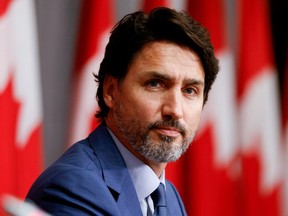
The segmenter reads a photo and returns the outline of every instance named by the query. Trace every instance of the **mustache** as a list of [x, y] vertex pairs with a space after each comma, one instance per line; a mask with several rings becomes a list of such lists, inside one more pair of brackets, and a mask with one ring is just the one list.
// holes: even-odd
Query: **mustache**
[[149, 130], [154, 129], [160, 128], [163, 127], [169, 127], [177, 129], [182, 136], [185, 137], [186, 135], [186, 131], [185, 126], [178, 121], [176, 120], [159, 120], [154, 122], [153, 122], [148, 125], [147, 127]]

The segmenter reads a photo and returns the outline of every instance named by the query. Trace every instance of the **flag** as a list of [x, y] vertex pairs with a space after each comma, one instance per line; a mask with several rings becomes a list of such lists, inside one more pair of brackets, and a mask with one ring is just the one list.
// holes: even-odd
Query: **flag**
[[34, 1], [30, 0], [1, 0], [0, 3], [0, 156], [1, 164], [0, 172], [1, 178], [0, 191], [0, 195], [8, 193], [23, 199], [28, 191], [31, 185], [42, 169], [42, 113], [41, 98], [40, 77], [38, 47], [35, 14], [35, 8]]
[[282, 167], [283, 163], [281, 155], [280, 122], [280, 116], [279, 98], [276, 72], [274, 66], [271, 33], [269, 15], [268, 0], [237, 0], [238, 32], [237, 87], [237, 96], [239, 107], [239, 135], [241, 147], [243, 178], [243, 198], [242, 215], [260, 216], [271, 215], [275, 216], [282, 215], [281, 198]]
[[111, 30], [113, 22], [113, 2], [109, 0], [105, 1], [99, 0], [86, 0], [82, 2], [82, 8], [78, 33], [78, 39], [76, 52], [75, 67], [73, 78], [72, 121], [71, 125], [69, 146], [75, 142], [86, 137], [99, 123], [95, 118], [96, 111], [98, 106], [95, 98], [97, 87], [93, 73], [97, 74], [101, 62], [104, 56], [105, 47], [108, 42], [110, 30]]
[[285, 150], [284, 153], [285, 160], [284, 171], [285, 175], [284, 180], [284, 196], [283, 201], [284, 201], [283, 205], [284, 205], [283, 211], [284, 209], [284, 214], [282, 215], [288, 215], [288, 170], [287, 172], [288, 166], [288, 50], [287, 48], [286, 59], [286, 66], [284, 74], [283, 90], [282, 101], [282, 105], [283, 123], [283, 127], [284, 147]]
[[153, 9], [157, 7], [169, 7], [170, 5], [169, 3], [168, 5], [168, 0], [143, 0], [142, 3], [142, 8], [145, 12], [149, 12]]
[[200, 126], [194, 141], [186, 154], [180, 160], [182, 164], [182, 180], [178, 184], [176, 181], [176, 187], [180, 187], [179, 191], [183, 193], [182, 197], [184, 201], [188, 215], [206, 215], [208, 216], [237, 215], [238, 185], [238, 181], [240, 173], [238, 155], [239, 148], [237, 142], [236, 127], [235, 74], [232, 51], [228, 43], [228, 39], [225, 20], [224, 1], [220, 0], [211, 1], [207, 0], [198, 1], [194, 0], [189, 0], [187, 6], [187, 10], [194, 19], [198, 21], [207, 28], [210, 33], [213, 46], [220, 65], [221, 69], [209, 95], [208, 102], [204, 107]]

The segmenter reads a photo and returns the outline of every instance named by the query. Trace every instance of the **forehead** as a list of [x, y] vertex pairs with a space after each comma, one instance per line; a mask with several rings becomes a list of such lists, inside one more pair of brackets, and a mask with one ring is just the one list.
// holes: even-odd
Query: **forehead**
[[197, 54], [193, 51], [186, 47], [180, 46], [171, 42], [161, 41], [151, 42], [145, 45], [135, 56], [133, 60], [130, 65], [128, 74], [132, 69], [133, 73], [143, 73], [146, 71], [156, 71], [161, 73], [165, 73], [172, 77], [174, 76], [177, 77], [195, 78], [200, 79], [204, 81], [204, 72], [201, 61]]

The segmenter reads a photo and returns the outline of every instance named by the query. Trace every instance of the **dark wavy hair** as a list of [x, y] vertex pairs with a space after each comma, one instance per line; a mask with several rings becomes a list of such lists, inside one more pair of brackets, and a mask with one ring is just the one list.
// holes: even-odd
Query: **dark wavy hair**
[[211, 43], [209, 34], [206, 29], [184, 12], [179, 12], [175, 10], [163, 7], [160, 7], [153, 10], [148, 14], [141, 11], [129, 14], [124, 17], [116, 24], [111, 33], [109, 41], [106, 47], [104, 58], [100, 66], [98, 75], [94, 74], [98, 87], [97, 94], [96, 96], [100, 110], [96, 113], [96, 117], [102, 119], [106, 117], [109, 111], [109, 107], [105, 103], [103, 96], [103, 84], [106, 76], [110, 75], [117, 78], [120, 83], [125, 77], [129, 67], [136, 54], [140, 52], [141, 50], [147, 43], [155, 41], [166, 41], [174, 43], [180, 46], [187, 47], [196, 53], [199, 57], [203, 66], [205, 75], [204, 98], [204, 105], [208, 98], [208, 94], [219, 70], [218, 61], [215, 56], [213, 47]]

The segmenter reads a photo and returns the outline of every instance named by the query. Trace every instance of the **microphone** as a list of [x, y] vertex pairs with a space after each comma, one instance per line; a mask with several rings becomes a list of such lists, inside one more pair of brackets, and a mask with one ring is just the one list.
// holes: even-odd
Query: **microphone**
[[8, 215], [15, 216], [53, 216], [45, 212], [35, 205], [33, 202], [29, 201], [23, 201], [11, 195], [4, 195], [0, 198], [2, 198], [2, 205], [4, 209]]

